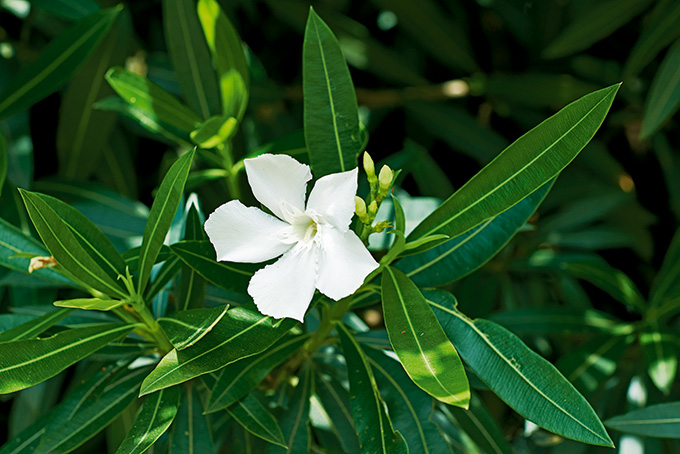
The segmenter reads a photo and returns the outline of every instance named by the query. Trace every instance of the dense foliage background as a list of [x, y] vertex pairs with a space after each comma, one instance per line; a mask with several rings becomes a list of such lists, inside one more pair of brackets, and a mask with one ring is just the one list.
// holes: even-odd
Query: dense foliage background
[[[671, 246], [680, 215], [680, 130], [675, 113], [680, 103], [680, 4], [674, 0], [390, 0], [323, 0], [310, 3], [337, 36], [350, 68], [360, 108], [360, 118], [370, 137], [367, 148], [376, 162], [402, 170], [395, 189], [413, 225], [518, 137], [572, 101], [595, 90], [623, 81], [608, 117], [594, 139], [562, 174], [527, 225], [485, 266], [455, 282], [445, 279], [440, 283], [457, 297], [460, 310], [470, 317], [486, 317], [506, 327], [561, 370], [605, 420], [638, 408], [678, 400], [677, 359], [679, 350], [680, 239]], [[143, 128], [134, 120], [92, 103], [115, 95], [103, 77], [108, 69], [118, 65], [143, 75], [176, 96], [184, 97], [178, 73], [184, 69], [168, 55], [174, 31], [164, 26], [164, 1], [127, 1], [121, 15], [94, 55], [55, 92], [4, 117], [0, 123], [8, 148], [7, 178], [0, 200], [0, 217], [28, 232], [31, 228], [16, 187], [48, 193], [76, 206], [107, 233], [121, 250], [139, 243], [156, 187], [177, 155], [178, 144]], [[302, 40], [310, 2], [298, 0], [233, 0], [220, 2], [248, 49], [251, 76], [249, 104], [233, 147], [240, 158], [275, 140], [274, 149], [303, 149]], [[0, 1], [0, 91], [62, 31], [88, 13], [88, 2], [62, 0]], [[473, 379], [482, 403], [517, 452], [611, 452], [610, 448], [579, 444], [526, 425], [525, 420]], [[19, 432], [48, 411], [67, 390], [68, 380], [63, 377], [6, 397], [0, 404], [0, 442]], [[56, 288], [29, 286], [25, 276], [3, 269], [0, 313], [38, 315], [56, 299]], [[223, 179], [197, 171], [188, 177], [187, 189], [196, 193], [205, 214], [224, 202], [230, 190]], [[465, 433], [458, 452], [491, 451], [461, 415], [458, 424]], [[670, 438], [638, 438], [648, 452], [679, 452], [680, 445]], [[662, 315], [646, 310], [661, 285], [672, 302]], [[379, 306], [368, 306], [357, 312], [370, 327], [382, 328]], [[79, 449], [97, 451], [102, 436]], [[609, 431], [620, 449], [621, 432]], [[215, 106], [191, 105], [192, 109], [213, 111]], [[648, 342], [645, 334], [662, 338], [663, 342]], [[249, 198], [244, 178], [240, 189]], [[115, 3], [101, 0], [102, 8]]]

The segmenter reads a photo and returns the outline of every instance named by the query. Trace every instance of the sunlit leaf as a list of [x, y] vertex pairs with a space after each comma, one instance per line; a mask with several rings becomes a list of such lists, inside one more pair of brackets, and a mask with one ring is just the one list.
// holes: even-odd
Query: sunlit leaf
[[414, 283], [400, 271], [387, 266], [382, 273], [382, 295], [384, 319], [391, 343], [409, 377], [421, 388], [440, 401], [467, 408], [470, 394], [469, 386], [463, 365], [453, 345], [449, 341], [423, 295]]
[[623, 432], [644, 436], [666, 438], [680, 438], [680, 402], [672, 402], [653, 405], [605, 420], [605, 424], [611, 428]]

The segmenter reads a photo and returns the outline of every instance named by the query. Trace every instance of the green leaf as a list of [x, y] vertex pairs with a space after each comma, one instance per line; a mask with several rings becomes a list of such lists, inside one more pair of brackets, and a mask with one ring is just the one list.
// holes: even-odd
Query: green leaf
[[117, 21], [101, 44], [83, 66], [73, 77], [63, 95], [61, 101], [56, 143], [60, 174], [69, 179], [87, 180], [100, 164], [103, 152], [118, 117], [112, 112], [94, 110], [94, 102], [114, 93], [103, 77], [110, 66], [124, 63], [128, 53], [128, 45], [131, 34], [131, 21], [128, 14], [124, 15]]
[[614, 446], [601, 422], [589, 404], [560, 373], [553, 365], [527, 347], [521, 340], [495, 323], [483, 319], [471, 320], [455, 309], [455, 297], [444, 291], [432, 291], [425, 294], [444, 330], [466, 362], [483, 381], [503, 400], [525, 418], [546, 429], [568, 438], [587, 443], [609, 447]]
[[315, 374], [315, 392], [326, 412], [330, 416], [329, 418], [337, 435], [339, 442], [346, 453], [351, 454], [356, 454], [360, 453], [359, 441], [350, 410], [350, 401], [349, 394], [333, 373], [327, 374], [322, 370], [317, 370]]
[[[37, 256], [48, 256], [49, 252], [35, 239], [28, 236], [19, 229], [0, 217], [0, 265], [12, 270], [28, 273], [30, 260], [26, 255]], [[33, 274], [42, 278], [65, 285], [73, 286], [73, 284], [70, 280], [50, 268], [44, 268], [33, 271]]]
[[201, 120], [193, 111], [179, 101], [173, 95], [144, 77], [120, 67], [114, 67], [108, 70], [105, 77], [108, 82], [121, 98], [136, 109], [143, 111], [149, 117], [159, 123], [167, 124], [187, 134], [198, 126]]
[[181, 260], [177, 256], [173, 256], [164, 261], [151, 283], [147, 288], [144, 295], [144, 300], [149, 301], [165, 288], [168, 283], [179, 273], [182, 268]]
[[389, 411], [390, 418], [394, 426], [404, 437], [410, 452], [435, 454], [449, 450], [438, 428], [431, 419], [434, 410], [432, 398], [418, 387], [414, 385], [399, 363], [388, 357], [383, 352], [370, 348], [364, 347], [364, 351], [368, 359], [379, 389]]
[[347, 171], [356, 167], [357, 157], [362, 145], [357, 101], [352, 80], [339, 44], [331, 30], [310, 7], [304, 38], [303, 52], [304, 133], [313, 171], [316, 178], [332, 173]]
[[286, 441], [279, 425], [275, 419], [267, 409], [262, 405], [258, 399], [249, 394], [248, 395], [227, 409], [228, 413], [243, 427], [251, 433], [271, 443], [281, 446], [286, 447]]
[[198, 343], [181, 351], [173, 350], [164, 356], [156, 367], [144, 381], [140, 395], [144, 395], [191, 379], [209, 372], [213, 372], [239, 359], [254, 355], [269, 347], [298, 323], [291, 319], [286, 319], [281, 322], [275, 322], [272, 318], [242, 307], [228, 309], [226, 314]]
[[125, 304], [125, 301], [121, 300], [104, 299], [96, 298], [77, 298], [79, 299], [60, 300], [53, 303], [57, 307], [71, 308], [89, 310], [109, 311]]
[[518, 335], [538, 334], [545, 335], [559, 335], [579, 333], [594, 333], [610, 335], [614, 334], [621, 335], [630, 334], [634, 329], [632, 325], [622, 322], [606, 313], [591, 309], [585, 309], [576, 307], [556, 306], [545, 306], [547, 307], [527, 308], [506, 311], [492, 315], [488, 319], [503, 326]]
[[549, 59], [564, 57], [585, 49], [609, 35], [645, 10], [653, 2], [650, 0], [607, 0], [598, 3], [587, 9], [587, 14], [580, 15], [567, 26], [543, 51], [542, 56]]
[[97, 109], [116, 112], [135, 121], [147, 130], [167, 140], [167, 142], [179, 144], [188, 147], [192, 146], [189, 136], [189, 132], [176, 127], [158, 116], [158, 112], [144, 109], [131, 104], [121, 98], [113, 95], [95, 103], [95, 108]]
[[211, 433], [207, 418], [203, 413], [203, 407], [200, 394], [191, 381], [182, 386], [182, 393], [179, 408], [174, 421], [171, 431], [169, 453], [174, 454], [199, 453], [209, 453], [213, 452], [213, 445], [211, 437]]
[[[47, 196], [20, 190], [20, 192], [32, 221], [51, 254], [63, 268], [85, 284], [108, 295], [123, 298], [128, 296], [117, 279], [117, 264], [108, 259], [115, 257], [109, 250], [110, 242], [102, 240], [103, 234], [87, 222], [75, 223], [86, 218], [75, 215], [67, 222], [60, 215], [67, 211], [62, 209], [68, 205], [50, 205], [55, 199], [48, 199]], [[69, 207], [71, 214], [75, 214], [75, 210]], [[105, 250], [98, 249], [97, 246], [104, 246]], [[97, 241], [94, 245], [91, 240]]]
[[267, 454], [288, 453], [301, 453], [310, 452], [312, 444], [312, 437], [309, 424], [310, 400], [314, 392], [314, 382], [312, 378], [312, 373], [311, 362], [307, 361], [303, 366], [299, 374], [299, 381], [289, 401], [287, 410], [280, 419], [280, 425], [285, 443], [282, 445], [287, 449], [271, 446], [267, 449]]
[[245, 294], [249, 281], [257, 267], [249, 264], [236, 264], [228, 262], [217, 262], [215, 258], [215, 251], [212, 245], [209, 241], [204, 240], [202, 241], [181, 241], [170, 246], [171, 250], [189, 267], [195, 271], [202, 277], [213, 284], [226, 289], [240, 293]]
[[675, 114], [680, 106], [680, 39], [678, 39], [670, 48], [664, 58], [652, 82], [645, 106], [643, 116], [640, 134], [640, 138], [643, 139], [650, 137], [662, 127], [665, 122]]
[[508, 442], [498, 424], [489, 413], [480, 399], [475, 393], [471, 394], [470, 407], [468, 411], [455, 407], [447, 407], [446, 411], [450, 411], [461, 428], [474, 442], [478, 446], [486, 453], [503, 454], [512, 454], [514, 451], [512, 447]]
[[[183, 264], [178, 296], [177, 303], [178, 310], [185, 310], [193, 308], [199, 308], [205, 306], [206, 281], [194, 270]], [[188, 204], [188, 209], [186, 213], [184, 240], [202, 240], [206, 239], [206, 234], [203, 228], [203, 222], [200, 215], [198, 205], [191, 200]], [[179, 255], [174, 257], [179, 259]]]
[[336, 326], [346, 362], [350, 387], [350, 409], [358, 435], [362, 452], [391, 454], [408, 453], [408, 448], [403, 437], [400, 432], [395, 432], [383, 401], [380, 396], [374, 376], [368, 360], [358, 343], [341, 323]]
[[675, 439], [680, 438], [680, 401], [653, 405], [605, 420], [605, 424], [611, 428], [623, 432], [644, 436]]
[[308, 335], [282, 339], [276, 344], [259, 354], [241, 359], [228, 365], [222, 369], [211, 391], [206, 407], [206, 413], [214, 412], [230, 406], [255, 388], [277, 366], [290, 357], [293, 353], [297, 351], [308, 338]]
[[160, 390], [147, 396], [135, 420], [126, 437], [115, 453], [117, 454], [140, 454], [144, 452], [167, 430], [174, 419], [179, 405], [180, 393], [178, 386]]
[[0, 344], [0, 356], [3, 360], [0, 370], [0, 393], [11, 393], [32, 386], [54, 376], [71, 365], [79, 361], [108, 344], [124, 336], [133, 329], [133, 325], [111, 324], [105, 324], [90, 327], [69, 329], [44, 339], [22, 340]]
[[98, 12], [100, 8], [94, 0], [30, 0], [31, 6], [32, 6], [42, 9], [60, 17], [73, 20], [77, 20]]
[[202, 118], [206, 119], [220, 112], [220, 94], [214, 69], [213, 69], [210, 55], [197, 14], [194, 0], [163, 0], [163, 23], [168, 54], [177, 75], [178, 82], [189, 106]]
[[103, 10], [83, 19], [62, 33], [44, 48], [37, 59], [19, 72], [0, 94], [0, 118], [8, 117], [25, 109], [62, 87], [88, 58], [106, 35], [122, 9], [122, 5], [109, 9]]
[[664, 394], [668, 395], [675, 380], [677, 372], [678, 358], [678, 347], [680, 344], [680, 339], [674, 333], [663, 330], [659, 327], [657, 323], [650, 323], [650, 326], [640, 334], [640, 343], [643, 348], [647, 363], [648, 372], [653, 382]]
[[44, 194], [36, 193], [31, 193], [42, 199], [44, 203], [40, 206], [49, 206], [70, 230], [90, 257], [100, 264], [103, 270], [108, 274], [110, 278], [117, 282], [119, 276], [125, 274], [125, 262], [117, 251], [115, 247], [109, 239], [97, 226], [78, 210], [56, 198]]
[[439, 324], [432, 310], [416, 285], [403, 273], [387, 266], [382, 273], [382, 295], [384, 319], [390, 341], [405, 370], [416, 385], [440, 401], [467, 408], [470, 396], [468, 380], [462, 363], [456, 351]]
[[623, 72], [625, 80], [634, 77], [652, 61], [654, 60], [661, 50], [680, 37], [680, 4], [674, 0], [660, 0], [655, 6], [644, 23], [644, 27], [633, 47], [628, 55]]
[[158, 319], [158, 322], [172, 344], [178, 351], [192, 346], [206, 335], [222, 318], [227, 312], [229, 305], [224, 306], [212, 308], [201, 308], [189, 310], [184, 310]]
[[570, 104], [514, 142], [433, 212], [407, 238], [413, 240], [434, 234], [445, 234], [453, 238], [508, 209], [555, 177], [580, 151], [591, 139], [603, 121], [620, 85], [615, 85], [590, 94]]
[[191, 140], [197, 145], [204, 149], [208, 149], [216, 147], [226, 142], [237, 131], [238, 122], [236, 118], [232, 116], [212, 116], [204, 122], [196, 129], [190, 133]]
[[133, 370], [128, 370], [128, 361], [116, 365], [112, 365], [99, 369], [83, 383], [76, 387], [54, 411], [37, 448], [32, 454], [63, 453], [70, 452], [87, 441], [107, 426], [117, 417], [134, 401], [141, 381], [148, 368], [140, 368]]
[[58, 309], [46, 313], [43, 315], [6, 331], [0, 332], [0, 343], [5, 342], [10, 342], [34, 338], [59, 322], [74, 311]]
[[197, 7], [198, 15], [217, 73], [222, 103], [222, 111], [225, 115], [235, 117], [240, 121], [247, 107], [250, 86], [248, 65], [246, 59], [241, 40], [228, 18], [216, 0], [199, 0]]
[[180, 202], [193, 158], [195, 153], [195, 149], [186, 153], [176, 160], [167, 172], [162, 181], [154, 199], [144, 233], [139, 255], [138, 271], [139, 271], [137, 288], [139, 293], [143, 292], [149, 280], [151, 270], [162, 247]]
[[460, 279], [484, 265], [500, 251], [525, 224], [543, 200], [552, 186], [552, 181], [547, 183], [524, 199], [507, 210], [485, 221], [481, 224], [465, 233], [430, 250], [422, 253], [404, 257], [395, 264], [395, 268], [401, 270], [420, 287], [430, 287], [443, 285]]

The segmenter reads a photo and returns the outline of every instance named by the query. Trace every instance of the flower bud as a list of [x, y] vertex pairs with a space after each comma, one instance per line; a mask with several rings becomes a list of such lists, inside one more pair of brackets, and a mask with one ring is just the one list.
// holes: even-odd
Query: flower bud
[[373, 184], [377, 182], [377, 178], [376, 178], [374, 162], [366, 150], [363, 155], [363, 164], [365, 172], [366, 172], [369, 183]]
[[373, 218], [374, 218], [376, 214], [378, 209], [378, 205], [376, 201], [374, 199], [368, 206], [368, 213], [372, 219]]
[[378, 177], [379, 183], [380, 192], [386, 194], [389, 190], [391, 186], [394, 175], [393, 171], [385, 164], [381, 169]]
[[355, 196], [355, 213], [358, 217], [361, 222], [367, 223], [368, 221], [367, 208], [364, 199], [358, 196]]

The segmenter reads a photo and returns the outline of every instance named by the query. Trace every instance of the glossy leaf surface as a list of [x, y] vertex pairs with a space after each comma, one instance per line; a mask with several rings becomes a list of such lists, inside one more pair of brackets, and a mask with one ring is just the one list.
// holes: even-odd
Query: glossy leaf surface
[[480, 319], [472, 321], [455, 309], [455, 300], [451, 294], [441, 291], [425, 293], [444, 330], [464, 359], [481, 379], [502, 399], [523, 416], [540, 426], [569, 438], [597, 445], [612, 446], [612, 442], [598, 417], [588, 403], [560, 373], [553, 365], [528, 348], [521, 340], [495, 323]]
[[388, 267], [382, 273], [382, 290], [383, 312], [387, 331], [394, 350], [411, 379], [421, 388], [440, 401], [467, 408], [470, 394], [469, 386], [463, 365], [454, 347], [444, 333], [427, 301], [418, 288], [408, 277], [398, 270]]
[[9, 393], [29, 387], [41, 382], [53, 376], [113, 341], [122, 337], [132, 330], [132, 325], [114, 324], [106, 324], [83, 328], [75, 328], [64, 331], [44, 339], [21, 340], [14, 342], [0, 343], [0, 355], [3, 359], [0, 369], [0, 393]]
[[337, 328], [345, 358], [347, 363], [348, 377], [350, 384], [350, 406], [351, 412], [359, 438], [360, 445], [362, 451], [387, 454], [408, 453], [408, 448], [402, 435], [394, 430], [390, 419], [386, 411], [385, 405], [380, 396], [368, 359], [357, 342], [343, 325], [338, 325]]
[[332, 173], [347, 171], [356, 167], [356, 158], [362, 144], [359, 123], [356, 96], [350, 74], [338, 42], [330, 29], [314, 11], [310, 9], [304, 38], [303, 51], [304, 132], [313, 171], [316, 178]]
[[572, 161], [593, 136], [603, 121], [618, 90], [618, 84], [587, 95], [572, 103], [519, 138], [472, 178], [420, 224], [408, 237], [410, 241], [434, 234], [445, 234], [453, 238], [467, 231], [488, 219], [499, 214], [520, 201], [550, 180]]

